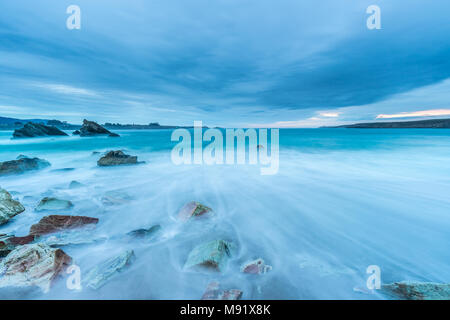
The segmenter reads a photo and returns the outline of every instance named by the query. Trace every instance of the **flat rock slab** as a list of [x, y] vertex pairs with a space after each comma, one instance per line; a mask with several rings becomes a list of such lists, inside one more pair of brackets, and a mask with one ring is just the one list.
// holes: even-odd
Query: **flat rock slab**
[[0, 189], [0, 225], [2, 225], [6, 223], [12, 218], [17, 215], [25, 211], [25, 209], [21, 203], [17, 201], [12, 199], [12, 197], [10, 193], [3, 189]]
[[120, 150], [116, 150], [118, 151], [110, 151], [104, 156], [100, 158], [97, 162], [98, 166], [108, 166], [127, 165], [131, 165], [140, 163], [137, 160], [137, 156], [131, 156], [126, 154], [122, 151]]
[[56, 215], [51, 215], [43, 218], [36, 224], [32, 225], [30, 231], [30, 235], [44, 235], [63, 231], [68, 230], [79, 228], [89, 225], [93, 225], [98, 223], [99, 219], [90, 217], [80, 216]]
[[41, 124], [35, 123], [29, 123], [25, 124], [23, 128], [15, 130], [13, 134], [13, 138], [29, 138], [33, 137], [52, 136], [68, 136], [66, 133], [53, 126], [49, 126]]
[[221, 240], [214, 240], [197, 246], [191, 251], [183, 268], [203, 267], [201, 268], [209, 269], [221, 272], [224, 268], [228, 259], [231, 255], [230, 249], [230, 245], [227, 241]]
[[147, 239], [149, 240], [154, 238], [161, 230], [161, 226], [159, 225], [155, 225], [148, 229], [140, 229], [134, 230], [126, 234], [129, 236], [133, 238], [142, 239]]
[[178, 219], [182, 221], [187, 221], [187, 220], [205, 215], [207, 213], [212, 212], [212, 209], [198, 202], [193, 201], [184, 205], [182, 209], [179, 211], [178, 215]]
[[37, 158], [20, 157], [19, 159], [2, 162], [0, 162], [0, 176], [4, 175], [19, 174], [24, 173], [28, 171], [38, 170], [43, 169], [50, 166], [50, 164], [48, 161]]
[[65, 252], [60, 249], [54, 249], [44, 244], [27, 244], [19, 247], [11, 252], [0, 264], [0, 288], [7, 287], [31, 287], [36, 286], [40, 288], [45, 292], [48, 292], [53, 284], [61, 273], [71, 264], [72, 260]]
[[398, 282], [390, 284], [382, 285], [382, 291], [387, 294], [401, 300], [450, 300], [450, 284], [443, 283], [421, 282], [403, 281], [405, 282]]
[[243, 293], [242, 291], [237, 289], [221, 290], [220, 288], [220, 284], [217, 282], [211, 282], [208, 286], [206, 290], [201, 299], [202, 300], [237, 300], [241, 299]]
[[73, 206], [72, 202], [67, 200], [63, 200], [55, 198], [50, 197], [47, 197], [43, 198], [35, 209], [35, 211], [48, 211], [63, 210], [67, 210], [72, 208]]
[[133, 250], [129, 250], [122, 253], [118, 256], [107, 260], [95, 267], [88, 273], [84, 279], [85, 285], [92, 289], [96, 290], [100, 288], [106, 284], [110, 279], [118, 273], [122, 271], [134, 261], [135, 257]]

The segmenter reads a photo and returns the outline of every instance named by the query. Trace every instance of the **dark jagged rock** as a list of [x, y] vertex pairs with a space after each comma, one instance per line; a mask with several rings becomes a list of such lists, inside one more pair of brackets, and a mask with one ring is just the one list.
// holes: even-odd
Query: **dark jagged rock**
[[36, 286], [41, 288], [44, 292], [48, 292], [53, 284], [61, 273], [71, 264], [72, 258], [60, 249], [54, 249], [44, 244], [39, 243], [37, 244], [27, 244], [16, 248], [5, 258], [0, 262], [0, 268], [2, 275], [0, 278], [0, 288], [7, 287], [31, 287]]
[[105, 261], [92, 269], [88, 273], [84, 279], [84, 283], [90, 288], [96, 290], [107, 284], [105, 283], [118, 273], [122, 271], [134, 261], [135, 257], [133, 250], [129, 250], [124, 252], [118, 256]]
[[108, 137], [119, 137], [121, 136], [116, 133], [112, 133], [108, 135], [110, 136]]
[[42, 199], [38, 205], [35, 210], [39, 212], [40, 211], [48, 211], [63, 210], [67, 210], [73, 207], [73, 205], [71, 201], [58, 199], [56, 198], [46, 197]]
[[79, 135], [82, 133], [78, 130], [76, 130], [71, 134], [75, 135]]
[[184, 266], [187, 270], [189, 268], [200, 267], [210, 269], [221, 272], [224, 268], [228, 259], [231, 255], [230, 245], [227, 241], [221, 240], [214, 240], [197, 246], [191, 251]]
[[91, 121], [89, 121], [85, 119], [84, 121], [83, 119], [83, 127], [78, 130], [81, 137], [86, 137], [90, 136], [103, 135], [115, 136], [116, 137], [120, 135], [114, 134], [100, 125], [95, 122]]
[[202, 300], [237, 300], [241, 299], [243, 292], [240, 290], [235, 289], [225, 290], [221, 290], [220, 288], [220, 284], [217, 282], [211, 282], [208, 286], [206, 290], [201, 299]]
[[184, 221], [186, 221], [192, 218], [203, 216], [205, 214], [212, 211], [212, 209], [197, 202], [193, 201], [192, 201], [183, 206], [178, 215], [178, 219]]
[[13, 200], [10, 194], [10, 193], [3, 189], [0, 189], [0, 225], [2, 225], [6, 223], [12, 218], [17, 215], [25, 211], [25, 209], [19, 201]]
[[390, 284], [382, 285], [382, 291], [387, 294], [395, 298], [403, 300], [450, 300], [450, 284], [441, 283], [421, 282], [406, 281], [402, 282], [398, 282]]
[[5, 175], [16, 174], [20, 174], [28, 171], [37, 170], [43, 169], [50, 166], [49, 162], [45, 160], [37, 158], [30, 158], [23, 156], [18, 159], [2, 162], [0, 162], [0, 176]]
[[133, 156], [127, 155], [123, 152], [119, 150], [117, 151], [112, 151], [108, 152], [105, 156], [101, 157], [97, 162], [98, 166], [108, 166], [125, 165], [129, 165], [141, 163], [137, 161], [137, 156]]
[[140, 229], [129, 232], [127, 235], [134, 238], [145, 239], [151, 239], [155, 237], [157, 233], [161, 230], [161, 226], [159, 225], [155, 225], [148, 229]]
[[29, 138], [33, 137], [52, 136], [68, 136], [66, 133], [53, 126], [49, 126], [41, 124], [35, 123], [29, 123], [25, 124], [23, 128], [15, 130], [13, 134], [13, 138]]
[[90, 217], [80, 216], [49, 215], [43, 218], [36, 224], [32, 225], [30, 231], [29, 235], [43, 235], [48, 234], [79, 228], [90, 225], [98, 224], [99, 219]]
[[6, 256], [18, 246], [27, 244], [31, 243], [35, 240], [35, 236], [16, 237], [12, 235], [8, 235], [0, 234], [0, 257], [4, 257]]

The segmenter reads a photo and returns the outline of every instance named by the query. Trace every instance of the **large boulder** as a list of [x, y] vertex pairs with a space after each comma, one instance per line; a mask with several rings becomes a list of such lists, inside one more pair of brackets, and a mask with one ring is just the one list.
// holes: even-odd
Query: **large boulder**
[[185, 269], [201, 267], [199, 268], [209, 269], [221, 272], [224, 268], [228, 260], [231, 255], [230, 245], [227, 241], [221, 240], [216, 240], [207, 242], [197, 246], [191, 251], [184, 266]]
[[29, 171], [42, 169], [50, 166], [50, 163], [48, 161], [37, 158], [29, 158], [24, 156], [20, 156], [17, 160], [6, 161], [4, 162], [0, 162], [0, 176], [5, 175], [16, 174], [20, 174]]
[[220, 288], [220, 284], [217, 282], [211, 282], [208, 286], [204, 294], [203, 295], [201, 300], [237, 300], [241, 299], [243, 293], [242, 291], [237, 289], [221, 290]]
[[390, 284], [382, 285], [382, 291], [388, 295], [401, 300], [450, 300], [450, 284], [440, 283], [424, 282], [404, 281]]
[[84, 279], [83, 279], [85, 284], [92, 289], [96, 290], [100, 288], [116, 274], [122, 271], [134, 261], [135, 257], [133, 249], [122, 253], [118, 256], [107, 260], [90, 270]]
[[107, 135], [115, 137], [116, 137], [120, 136], [116, 134], [111, 132], [95, 122], [91, 121], [89, 121], [85, 119], [84, 121], [83, 119], [83, 127], [78, 130], [74, 132], [74, 134], [78, 134], [82, 137], [94, 136], [99, 135]]
[[105, 156], [101, 157], [97, 162], [98, 166], [110, 166], [125, 165], [129, 165], [138, 164], [137, 157], [138, 156], [133, 156], [127, 155], [123, 152], [119, 150], [117, 151], [112, 151], [108, 152]]
[[49, 126], [41, 124], [35, 123], [30, 123], [32, 122], [25, 124], [23, 128], [19, 129], [16, 129], [13, 134], [14, 139], [15, 138], [28, 138], [32, 137], [51, 136], [66, 136], [68, 135], [64, 132], [53, 126]]
[[74, 206], [73, 205], [71, 201], [58, 199], [56, 198], [46, 197], [42, 199], [38, 205], [35, 210], [39, 212], [40, 211], [45, 211], [66, 210], [70, 209]]
[[90, 217], [80, 216], [56, 215], [52, 215], [44, 217], [38, 223], [31, 226], [29, 234], [37, 236], [59, 232], [73, 229], [80, 228], [86, 226], [91, 226], [98, 223], [99, 219]]
[[6, 223], [12, 218], [17, 215], [25, 211], [25, 209], [20, 202], [13, 200], [10, 194], [10, 193], [3, 189], [0, 189], [0, 225], [2, 225]]
[[194, 218], [202, 216], [212, 211], [212, 209], [200, 203], [193, 201], [184, 205], [181, 209], [178, 214], [178, 219], [182, 221], [186, 221], [190, 219], [190, 218]]
[[0, 262], [0, 288], [7, 287], [30, 287], [37, 286], [47, 293], [51, 287], [61, 273], [71, 264], [72, 260], [65, 252], [60, 249], [54, 249], [42, 243], [37, 244], [28, 244], [18, 247], [14, 250], [5, 258]]

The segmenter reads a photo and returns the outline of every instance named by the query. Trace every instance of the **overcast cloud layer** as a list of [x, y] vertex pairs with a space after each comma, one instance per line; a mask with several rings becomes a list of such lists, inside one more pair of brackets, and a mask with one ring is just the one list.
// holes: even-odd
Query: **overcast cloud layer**
[[[434, 110], [449, 110], [450, 74], [450, 2], [445, 0], [426, 1], [422, 0], [350, 0], [346, 1], [324, 0], [315, 1], [285, 0], [135, 0], [121, 1], [101, 0], [41, 1], [5, 0], [0, 5], [0, 116], [24, 118], [56, 118], [78, 123], [85, 117], [102, 122], [145, 123], [156, 121], [167, 124], [192, 125], [193, 120], [203, 120], [206, 125], [235, 126], [316, 126], [361, 121], [400, 119], [396, 114], [407, 113], [410, 118], [424, 118], [419, 111]], [[366, 8], [373, 3], [381, 7], [382, 30], [368, 30], [366, 26]], [[80, 30], [67, 30], [66, 25], [66, 8], [72, 4], [79, 5], [82, 13]]]

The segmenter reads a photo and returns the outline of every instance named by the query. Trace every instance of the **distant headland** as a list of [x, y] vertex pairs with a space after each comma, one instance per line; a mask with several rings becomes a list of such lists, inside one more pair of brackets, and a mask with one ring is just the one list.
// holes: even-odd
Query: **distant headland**
[[393, 122], [382, 122], [364, 123], [360, 123], [348, 125], [344, 125], [329, 127], [323, 127], [326, 128], [450, 128], [450, 119], [433, 119], [431, 120], [405, 121]]
[[[80, 128], [82, 124], [71, 124], [65, 121], [56, 120], [40, 119], [18, 119], [14, 118], [0, 117], [0, 130], [14, 130], [22, 127], [28, 123], [43, 124], [48, 126], [52, 126], [62, 130], [75, 130]], [[119, 130], [123, 130], [142, 129], [146, 130], [153, 129], [168, 129], [187, 128], [191, 127], [186, 127], [170, 125], [161, 125], [157, 122], [153, 122], [148, 124], [130, 124], [110, 123], [106, 123], [102, 125], [105, 129]]]

